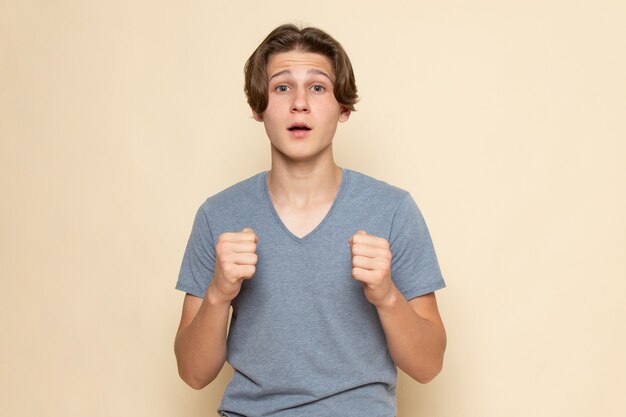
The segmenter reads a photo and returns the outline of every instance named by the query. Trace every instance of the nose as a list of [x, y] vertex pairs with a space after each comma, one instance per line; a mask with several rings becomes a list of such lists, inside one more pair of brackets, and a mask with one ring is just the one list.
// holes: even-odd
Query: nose
[[307, 112], [310, 110], [307, 98], [306, 91], [300, 88], [296, 90], [296, 91], [293, 97], [293, 101], [291, 107], [291, 112]]

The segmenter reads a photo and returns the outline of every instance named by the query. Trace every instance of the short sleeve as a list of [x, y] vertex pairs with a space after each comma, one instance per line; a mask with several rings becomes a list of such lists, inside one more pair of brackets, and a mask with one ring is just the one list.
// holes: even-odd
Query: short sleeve
[[198, 209], [184, 255], [176, 287], [176, 289], [186, 292], [195, 296], [203, 298], [206, 291], [215, 271], [215, 253], [214, 240], [211, 231], [207, 213], [203, 205]]
[[445, 286], [429, 231], [422, 215], [411, 195], [407, 192], [405, 196], [398, 206], [392, 221], [389, 243], [392, 255], [391, 274], [394, 283], [407, 300], [444, 288]]

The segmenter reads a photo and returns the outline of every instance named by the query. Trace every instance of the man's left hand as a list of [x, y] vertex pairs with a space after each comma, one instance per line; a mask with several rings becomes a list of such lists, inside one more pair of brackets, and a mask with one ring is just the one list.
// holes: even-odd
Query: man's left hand
[[360, 229], [349, 239], [352, 259], [352, 277], [363, 285], [364, 293], [369, 302], [375, 306], [380, 307], [390, 302], [393, 294], [394, 285], [391, 279], [391, 263], [392, 255], [390, 250], [389, 243], [386, 239], [371, 235]]

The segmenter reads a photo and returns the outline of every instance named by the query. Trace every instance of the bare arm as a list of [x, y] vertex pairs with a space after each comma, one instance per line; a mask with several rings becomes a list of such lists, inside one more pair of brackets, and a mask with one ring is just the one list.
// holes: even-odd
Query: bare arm
[[435, 294], [431, 293], [407, 301], [394, 285], [393, 291], [387, 303], [377, 307], [378, 314], [386, 336], [389, 351], [396, 365], [413, 378], [421, 383], [426, 383], [433, 379], [441, 370], [443, 365], [443, 359], [446, 346], [446, 333], [438, 311]]
[[208, 295], [203, 299], [187, 294], [184, 300], [181, 320], [175, 341], [175, 352], [177, 360], [179, 375], [188, 385], [195, 389], [201, 389], [214, 380], [224, 365], [226, 358], [226, 335], [230, 303], [210, 302]]
[[243, 280], [252, 278], [257, 260], [256, 245], [258, 238], [251, 229], [247, 228], [240, 233], [225, 233], [220, 236], [216, 245], [216, 267], [214, 276], [205, 294], [204, 299], [188, 294], [185, 296], [180, 323], [175, 340], [175, 351], [179, 374], [184, 381], [194, 389], [202, 389], [216, 378], [225, 363], [227, 350], [226, 346], [228, 315], [231, 303], [240, 291]]
[[438, 311], [435, 295], [431, 293], [407, 301], [394, 284], [390, 274], [392, 257], [387, 240], [371, 235], [359, 230], [350, 240], [353, 266], [353, 278], [362, 284], [366, 298], [376, 307], [387, 341], [388, 349], [396, 365], [413, 378], [422, 383], [429, 382], [441, 371], [446, 344], [446, 333]]

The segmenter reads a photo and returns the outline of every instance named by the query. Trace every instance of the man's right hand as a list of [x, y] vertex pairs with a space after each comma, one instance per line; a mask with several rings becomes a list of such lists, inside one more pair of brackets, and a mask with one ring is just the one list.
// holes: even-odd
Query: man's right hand
[[257, 261], [256, 246], [259, 239], [252, 229], [246, 228], [240, 232], [224, 233], [219, 236], [215, 246], [216, 264], [213, 278], [205, 294], [204, 299], [186, 294], [181, 319], [175, 342], [175, 349], [179, 373], [182, 379], [195, 389], [201, 389], [215, 379], [224, 365], [227, 355], [227, 328], [230, 304], [240, 291], [243, 280], [251, 278], [255, 275]]
[[258, 258], [256, 254], [256, 243], [260, 240], [251, 228], [245, 228], [240, 232], [224, 233], [219, 236], [215, 247], [216, 257], [216, 267], [213, 279], [207, 291], [207, 296], [213, 300], [220, 303], [229, 303], [239, 294], [243, 280], [252, 278], [256, 270], [256, 265]]

